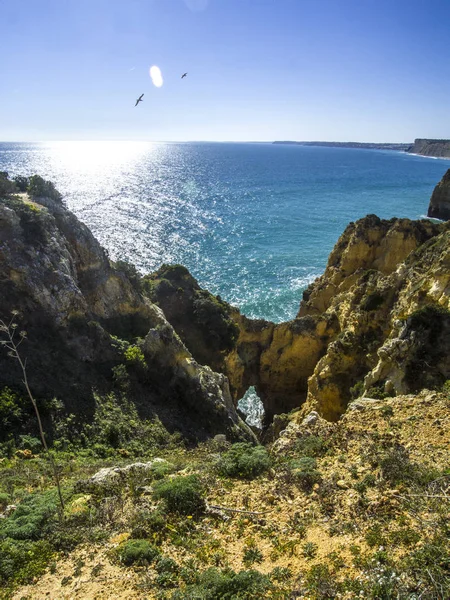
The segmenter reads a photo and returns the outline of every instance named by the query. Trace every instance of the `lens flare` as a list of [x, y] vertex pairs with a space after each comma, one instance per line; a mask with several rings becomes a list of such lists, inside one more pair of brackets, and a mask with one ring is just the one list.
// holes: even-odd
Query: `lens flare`
[[156, 66], [152, 66], [149, 71], [152, 82], [155, 86], [159, 88], [162, 87], [163, 83], [163, 79], [162, 74], [160, 68]]

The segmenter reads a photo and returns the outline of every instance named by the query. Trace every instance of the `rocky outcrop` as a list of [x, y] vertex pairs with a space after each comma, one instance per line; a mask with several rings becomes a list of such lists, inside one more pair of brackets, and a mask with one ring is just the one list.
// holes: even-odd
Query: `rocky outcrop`
[[[135, 400], [142, 417], [157, 415], [170, 430], [178, 429], [188, 437], [199, 439], [220, 433], [234, 439], [253, 436], [239, 418], [234, 407], [250, 386], [254, 386], [264, 405], [267, 424], [273, 416], [302, 406], [303, 416], [313, 410], [328, 421], [338, 420], [353, 398], [410, 393], [426, 387], [439, 387], [450, 375], [450, 225], [404, 219], [382, 220], [373, 215], [349, 224], [330, 255], [325, 273], [305, 291], [297, 318], [282, 324], [250, 319], [201, 287], [183, 266], [165, 266], [142, 280], [125, 265], [119, 268], [111, 263], [88, 229], [58, 201], [25, 196], [6, 199], [0, 203], [0, 271], [1, 317], [16, 308], [22, 312], [22, 325], [29, 333], [25, 349], [32, 388], [40, 398], [61, 397], [68, 411], [89, 416], [93, 410], [93, 387], [100, 393], [118, 388], [113, 369], [124, 363], [123, 346], [128, 340], [142, 353], [143, 363], [127, 366], [128, 394]], [[0, 356], [0, 386], [18, 387], [20, 373], [4, 352]]]
[[428, 156], [443, 158], [450, 158], [450, 140], [446, 139], [415, 139], [414, 144], [406, 152]]
[[[170, 431], [178, 430], [190, 439], [200, 439], [223, 432], [231, 439], [253, 439], [253, 435], [236, 413], [226, 378], [197, 363], [159, 309], [140, 294], [139, 281], [132, 281], [125, 272], [111, 264], [105, 252], [89, 231], [60, 201], [47, 198], [32, 198], [25, 194], [3, 198], [0, 202], [0, 318], [7, 321], [12, 310], [19, 310], [18, 325], [28, 332], [28, 339], [20, 348], [25, 359], [31, 388], [38, 398], [49, 399], [56, 397], [62, 400], [67, 411], [89, 419], [94, 410], [93, 390], [102, 393], [121, 390], [114, 375], [114, 368], [125, 363], [123, 348], [126, 342], [137, 344], [144, 358], [141, 365], [128, 364], [129, 387], [127, 393], [135, 401], [142, 416], [147, 418], [157, 415]], [[0, 388], [6, 385], [22, 393], [19, 367], [5, 352], [0, 352]]]
[[[407, 219], [381, 220], [373, 214], [357, 222], [349, 224], [330, 255], [326, 271], [305, 292], [297, 318], [289, 322], [277, 324], [262, 320], [250, 320], [221, 300], [205, 292], [184, 268], [166, 266], [150, 277], [147, 292], [152, 300], [158, 303], [196, 359], [227, 375], [235, 403], [250, 386], [254, 386], [264, 405], [267, 423], [276, 414], [288, 411], [305, 403], [304, 411], [315, 409], [328, 420], [337, 420], [354, 396], [365, 394], [408, 393], [426, 386], [439, 386], [449, 375], [447, 336], [447, 312], [449, 298], [448, 233], [446, 226], [426, 221], [411, 221]], [[206, 312], [196, 314], [195, 306], [199, 297]], [[213, 322], [223, 324], [218, 337]], [[432, 367], [426, 367], [426, 356], [432, 357]], [[431, 313], [420, 313], [425, 306]]]
[[450, 375], [448, 334], [450, 321], [450, 232], [448, 227], [425, 221], [398, 220], [384, 221], [371, 216], [348, 226], [331, 255], [325, 274], [307, 289], [299, 314], [334, 314], [339, 323], [340, 334], [329, 345], [325, 354], [317, 364], [308, 386], [308, 398], [304, 410], [316, 409], [326, 419], [335, 420], [343, 413], [353, 396], [390, 395], [414, 392], [426, 387], [439, 388]]
[[449, 168], [435, 188], [431, 197], [428, 212], [429, 217], [445, 220], [450, 220], [450, 170]]
[[266, 422], [270, 422], [274, 415], [281, 412], [287, 412], [303, 403], [307, 396], [308, 381], [319, 359], [324, 353], [328, 343], [336, 333], [336, 323], [333, 317], [323, 316], [299, 318], [282, 324], [275, 324], [270, 321], [249, 319], [221, 299], [200, 288], [197, 282], [184, 267], [164, 265], [159, 271], [144, 278], [143, 288], [150, 300], [158, 304], [181, 338], [197, 361], [225, 374], [229, 382], [232, 395], [235, 403], [242, 397], [250, 386], [254, 386], [264, 405]]

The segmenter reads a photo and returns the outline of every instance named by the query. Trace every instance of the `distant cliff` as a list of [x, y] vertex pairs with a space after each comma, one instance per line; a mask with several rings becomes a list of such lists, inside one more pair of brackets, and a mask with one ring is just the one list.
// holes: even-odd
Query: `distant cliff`
[[450, 220], [450, 168], [444, 175], [442, 179], [435, 188], [431, 197], [428, 212], [429, 217], [445, 220]]
[[292, 145], [327, 147], [349, 148], [364, 149], [395, 150], [393, 151], [406, 151], [413, 146], [407, 143], [382, 143], [360, 142], [350, 142], [306, 141], [274, 141], [273, 144]]
[[427, 156], [445, 158], [450, 158], [450, 139], [419, 139], [415, 139], [414, 143], [411, 147], [407, 149], [407, 152]]

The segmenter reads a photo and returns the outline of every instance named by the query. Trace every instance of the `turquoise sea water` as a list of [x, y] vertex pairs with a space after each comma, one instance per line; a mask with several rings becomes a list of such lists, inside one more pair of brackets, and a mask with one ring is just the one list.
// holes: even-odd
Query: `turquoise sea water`
[[56, 143], [0, 143], [0, 168], [13, 175], [38, 173], [56, 183], [70, 209], [88, 225], [113, 258], [131, 261], [143, 272], [153, 271], [163, 263], [181, 263], [188, 267], [200, 284], [238, 307], [248, 316], [270, 319], [277, 322], [292, 318], [297, 313], [302, 291], [310, 281], [323, 272], [329, 253], [347, 224], [372, 212], [385, 219], [395, 216], [415, 219], [425, 215], [432, 190], [450, 165], [448, 161], [436, 160], [388, 151], [274, 145], [269, 144], [99, 142], [60, 142]]

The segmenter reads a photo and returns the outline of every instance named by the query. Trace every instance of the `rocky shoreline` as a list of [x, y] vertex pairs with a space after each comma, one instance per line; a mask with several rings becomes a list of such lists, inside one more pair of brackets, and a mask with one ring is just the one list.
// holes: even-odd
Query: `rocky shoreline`
[[[380, 393], [403, 394], [442, 384], [450, 375], [450, 312], [450, 225], [404, 219], [381, 220], [373, 214], [348, 225], [330, 255], [325, 273], [305, 290], [297, 318], [282, 324], [249, 319], [227, 303], [203, 289], [183, 266], [165, 266], [141, 279], [132, 265], [111, 263], [91, 233], [60, 201], [26, 194], [7, 198], [0, 205], [1, 241], [0, 288], [3, 316], [16, 309], [23, 315], [21, 326], [28, 331], [27, 349], [31, 382], [38, 396], [63, 398], [67, 412], [93, 414], [93, 387], [105, 393], [121, 390], [115, 374], [123, 362], [123, 346], [135, 348], [140, 361], [126, 365], [129, 391], [143, 416], [158, 415], [168, 428], [198, 440], [221, 432], [236, 438], [253, 436], [236, 413], [235, 406], [250, 386], [254, 386], [264, 405], [266, 426], [274, 416], [305, 405], [327, 419], [338, 420], [356, 392], [368, 395], [375, 387]], [[0, 386], [20, 387], [20, 376], [7, 356], [1, 355]], [[426, 367], [426, 357], [433, 357], [432, 366]]]

